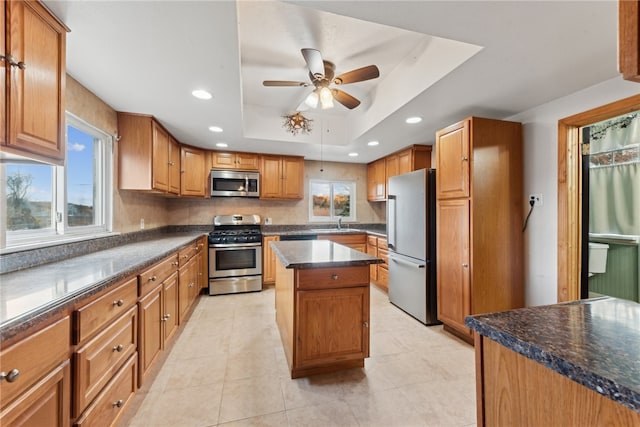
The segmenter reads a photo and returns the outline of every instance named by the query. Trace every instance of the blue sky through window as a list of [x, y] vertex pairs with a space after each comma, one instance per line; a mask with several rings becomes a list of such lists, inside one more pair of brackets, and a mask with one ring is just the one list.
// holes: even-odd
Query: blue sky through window
[[86, 133], [71, 126], [67, 126], [67, 202], [77, 204], [88, 206], [93, 206], [94, 196], [94, 137]]

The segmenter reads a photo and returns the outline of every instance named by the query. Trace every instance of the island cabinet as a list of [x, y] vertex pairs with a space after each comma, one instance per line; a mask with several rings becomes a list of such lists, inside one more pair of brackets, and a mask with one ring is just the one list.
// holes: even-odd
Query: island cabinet
[[5, 426], [21, 425], [44, 426], [70, 426], [71, 391], [70, 382], [71, 378], [69, 357], [70, 350], [71, 322], [68, 316], [7, 347], [3, 346], [0, 352], [0, 370], [2, 376], [0, 383], [0, 425]]
[[367, 235], [364, 233], [349, 233], [345, 234], [333, 233], [328, 234], [320, 234], [316, 237], [320, 240], [329, 240], [349, 247], [356, 250], [367, 253], [366, 249]]
[[248, 171], [254, 171], [259, 170], [260, 164], [259, 159], [259, 155], [254, 153], [232, 152], [226, 152], [212, 151], [211, 156], [210, 169], [224, 169]]
[[364, 366], [364, 358], [369, 356], [369, 266], [291, 270], [285, 268], [279, 261], [276, 265], [276, 316], [288, 361], [292, 378], [333, 371], [341, 369]]
[[275, 283], [276, 277], [276, 257], [270, 245], [270, 241], [271, 242], [279, 241], [280, 236], [264, 236], [263, 239], [263, 285]]
[[138, 275], [139, 299], [139, 346], [138, 388], [142, 385], [153, 364], [177, 330], [179, 318], [178, 299], [178, 254], [174, 254], [157, 263], [145, 271]]
[[304, 158], [291, 156], [261, 155], [260, 170], [261, 175], [260, 194], [260, 199], [302, 199], [304, 196]]
[[136, 305], [138, 288], [136, 276], [124, 280], [112, 290], [77, 309], [74, 313], [74, 342], [76, 346], [73, 362], [74, 381], [73, 392], [72, 418], [77, 420], [75, 425], [89, 425], [93, 423], [89, 421], [100, 418], [104, 425], [114, 424], [120, 418], [130, 402], [137, 388], [137, 352], [138, 310]]
[[165, 193], [178, 195], [180, 187], [180, 163], [175, 161], [180, 155], [180, 149], [169, 133], [151, 116], [138, 114], [118, 112], [118, 131], [120, 138], [118, 143], [119, 181], [119, 189], [124, 190], [134, 190]]
[[35, 1], [3, 1], [0, 7], [0, 96], [0, 150], [53, 164], [62, 165], [64, 161], [65, 149], [65, 111], [64, 102], [66, 71], [66, 33], [68, 29], [48, 11], [42, 3]]
[[180, 148], [181, 155], [180, 159], [180, 195], [184, 196], [205, 197], [207, 185], [206, 168], [206, 152], [200, 149], [183, 145]]
[[437, 132], [436, 137], [436, 197], [437, 287], [438, 319], [442, 321], [446, 330], [472, 343], [472, 332], [463, 324], [466, 315], [506, 310], [524, 306], [524, 296], [522, 221], [523, 221], [522, 134], [521, 123], [471, 117]]

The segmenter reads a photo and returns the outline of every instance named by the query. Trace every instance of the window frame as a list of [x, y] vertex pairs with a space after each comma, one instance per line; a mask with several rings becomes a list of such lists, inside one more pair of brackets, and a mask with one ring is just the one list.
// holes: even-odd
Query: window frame
[[[341, 218], [345, 222], [356, 222], [357, 189], [355, 181], [349, 180], [335, 180], [313, 179], [309, 179], [309, 222], [319, 223], [320, 222], [334, 222]], [[314, 183], [323, 184], [329, 184], [330, 190], [330, 201], [329, 216], [313, 216], [313, 194], [312, 187]], [[333, 216], [334, 208], [333, 209], [334, 192], [334, 184], [347, 185], [350, 190], [350, 214], [348, 217], [344, 216]]]

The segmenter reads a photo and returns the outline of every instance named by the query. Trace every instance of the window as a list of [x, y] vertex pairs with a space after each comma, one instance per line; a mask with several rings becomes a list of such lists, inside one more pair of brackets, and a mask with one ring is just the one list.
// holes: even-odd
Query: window
[[310, 221], [334, 221], [341, 218], [347, 221], [355, 221], [356, 217], [355, 207], [356, 205], [356, 186], [355, 182], [347, 181], [338, 181], [310, 180], [309, 184], [310, 202]]
[[64, 167], [53, 166], [22, 159], [18, 160], [10, 159], [5, 160], [0, 170], [4, 183], [4, 197], [6, 201], [3, 230], [6, 236], [6, 247], [40, 244], [85, 235], [94, 235], [110, 231], [111, 223], [112, 142], [109, 135], [89, 125], [71, 114], [67, 113], [66, 141], [67, 153]]

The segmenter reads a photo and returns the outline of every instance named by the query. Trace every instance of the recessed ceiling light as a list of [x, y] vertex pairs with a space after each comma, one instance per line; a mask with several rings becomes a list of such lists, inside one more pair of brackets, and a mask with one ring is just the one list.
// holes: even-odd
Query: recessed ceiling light
[[348, 154], [348, 156], [353, 157], [357, 157], [358, 155], [358, 153], [354, 152], [352, 152]]
[[414, 124], [419, 123], [423, 120], [421, 119], [423, 118], [415, 116], [417, 117], [410, 117], [405, 120], [405, 122], [409, 124]]
[[223, 142], [220, 142], [215, 144], [217, 145], [215, 146], [219, 147], [224, 148], [228, 147], [228, 144]]
[[204, 90], [195, 90], [191, 92], [193, 96], [199, 99], [207, 100], [212, 98], [212, 94]]
[[223, 129], [221, 127], [215, 126], [210, 126], [209, 129], [212, 132], [219, 133], [223, 132]]
[[366, 144], [369, 146], [375, 146], [379, 145], [379, 141], [378, 141], [372, 140], [374, 141], [370, 141]]

